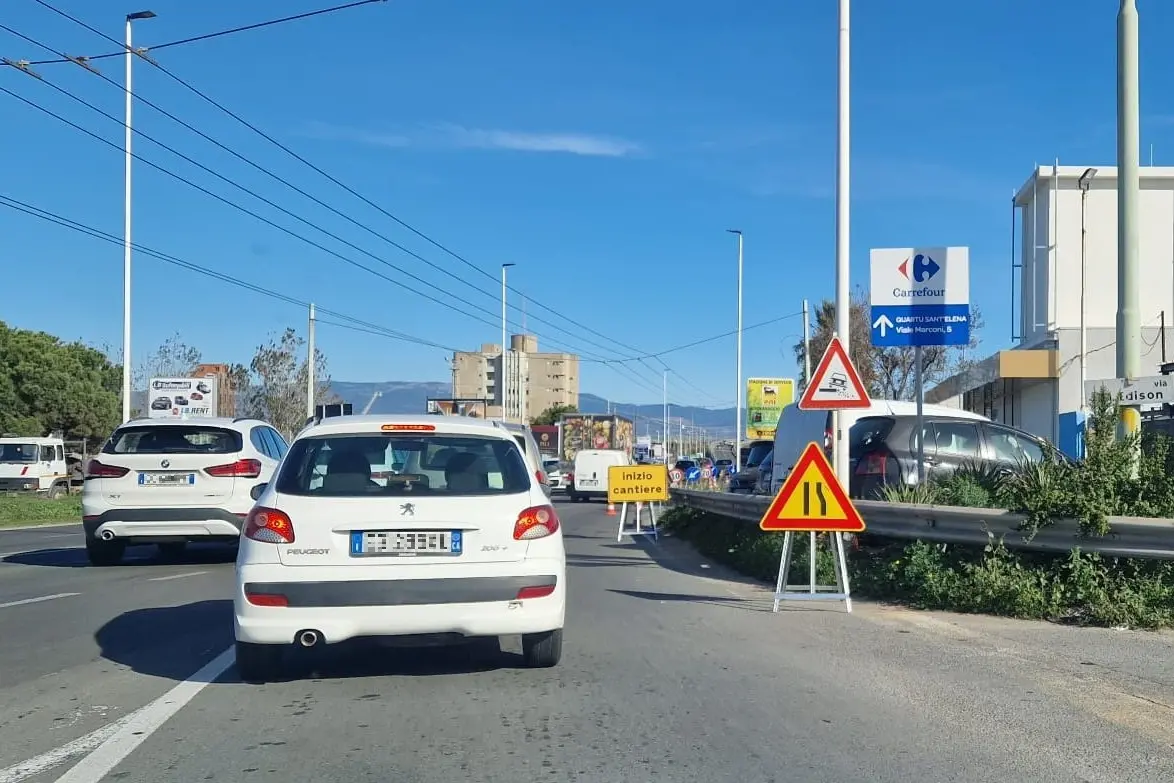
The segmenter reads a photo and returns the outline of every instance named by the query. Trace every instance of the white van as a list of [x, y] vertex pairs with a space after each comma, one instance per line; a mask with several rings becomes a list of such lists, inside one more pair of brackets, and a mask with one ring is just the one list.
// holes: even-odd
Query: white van
[[[805, 411], [800, 409], [797, 403], [792, 403], [783, 409], [777, 426], [772, 460], [773, 464], [773, 477], [770, 483], [771, 494], [777, 493], [807, 445], [812, 442], [821, 443], [830, 456], [834, 435], [832, 428], [832, 411]], [[911, 401], [877, 400], [873, 399], [869, 408], [842, 410], [842, 428], [846, 433], [858, 419], [872, 416], [898, 415], [907, 416], [916, 414], [916, 403]], [[923, 414], [928, 415], [989, 421], [987, 417], [960, 408], [931, 404], [923, 404]]]
[[608, 490], [608, 471], [611, 466], [620, 466], [632, 464], [627, 452], [618, 450], [582, 450], [576, 453], [574, 461], [573, 482], [568, 485], [567, 492], [572, 501], [584, 501], [596, 497], [606, 498]]

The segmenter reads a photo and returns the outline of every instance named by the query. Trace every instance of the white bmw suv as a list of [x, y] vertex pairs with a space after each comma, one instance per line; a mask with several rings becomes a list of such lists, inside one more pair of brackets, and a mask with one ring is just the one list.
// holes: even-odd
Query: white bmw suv
[[310, 425], [297, 436], [273, 481], [255, 491], [258, 499], [245, 524], [237, 560], [234, 605], [237, 670], [245, 681], [262, 681], [277, 673], [285, 648], [336, 643], [359, 637], [422, 637], [439, 641], [521, 635], [525, 663], [532, 667], [556, 666], [561, 656], [566, 590], [565, 551], [560, 521], [544, 489], [541, 468], [525, 456], [512, 432], [498, 422], [462, 417], [343, 416]]
[[254, 419], [209, 418], [205, 419], [134, 419], [120, 426], [86, 468], [82, 496], [83, 526], [88, 557], [92, 565], [107, 566], [120, 563], [128, 545], [157, 544], [164, 554], [180, 553], [189, 541], [238, 542], [241, 528], [253, 502], [250, 492], [258, 482], [268, 480], [288, 448], [283, 436], [267, 423]]

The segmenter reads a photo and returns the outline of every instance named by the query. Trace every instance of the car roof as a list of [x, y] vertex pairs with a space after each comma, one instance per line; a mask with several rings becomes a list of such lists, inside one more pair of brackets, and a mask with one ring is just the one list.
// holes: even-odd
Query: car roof
[[161, 418], [140, 417], [123, 422], [118, 428], [133, 426], [212, 426], [230, 429], [236, 429], [245, 426], [257, 425], [272, 426], [262, 420], [249, 417], [195, 417], [186, 419], [180, 418]]
[[296, 439], [315, 436], [339, 434], [370, 434], [379, 433], [383, 425], [424, 425], [433, 427], [435, 432], [443, 434], [459, 434], [512, 439], [512, 434], [503, 428], [500, 422], [478, 418], [459, 416], [440, 416], [432, 414], [406, 415], [388, 415], [371, 414], [330, 417], [311, 423], [296, 435]]

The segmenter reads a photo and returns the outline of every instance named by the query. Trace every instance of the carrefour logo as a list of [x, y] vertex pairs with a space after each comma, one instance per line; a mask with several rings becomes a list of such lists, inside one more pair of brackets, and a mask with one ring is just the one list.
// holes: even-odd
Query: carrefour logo
[[906, 278], [918, 283], [924, 283], [936, 275], [941, 269], [940, 265], [930, 257], [922, 254], [916, 254], [912, 260], [912, 279], [910, 275], [910, 258], [903, 261], [898, 268], [899, 272]]
[[910, 288], [893, 288], [893, 297], [900, 298], [943, 297], [945, 293], [944, 289], [930, 287], [926, 284], [941, 270], [941, 266], [929, 256], [922, 254], [917, 254], [911, 259], [907, 258], [899, 264], [898, 271], [904, 278], [915, 285]]

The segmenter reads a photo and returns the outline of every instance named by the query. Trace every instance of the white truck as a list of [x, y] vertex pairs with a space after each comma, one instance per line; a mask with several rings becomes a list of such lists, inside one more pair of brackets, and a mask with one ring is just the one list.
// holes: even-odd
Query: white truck
[[35, 494], [55, 499], [70, 492], [71, 480], [64, 440], [60, 437], [23, 437], [6, 435], [0, 438], [0, 493]]

